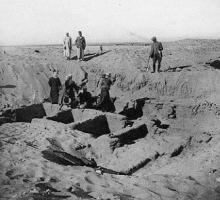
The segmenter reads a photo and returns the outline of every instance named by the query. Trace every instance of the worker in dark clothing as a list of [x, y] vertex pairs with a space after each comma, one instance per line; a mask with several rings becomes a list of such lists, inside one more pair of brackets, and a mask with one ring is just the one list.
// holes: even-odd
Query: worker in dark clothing
[[100, 45], [100, 55], [103, 54], [103, 47], [104, 46]]
[[75, 44], [77, 48], [77, 57], [78, 61], [83, 61], [84, 59], [84, 51], [86, 47], [86, 41], [84, 36], [82, 36], [82, 32], [80, 31], [78, 31], [79, 36], [76, 38], [75, 43]]
[[58, 104], [59, 95], [59, 91], [61, 88], [61, 82], [58, 76], [58, 72], [54, 70], [53, 75], [54, 76], [50, 78], [48, 83], [51, 88], [50, 93], [50, 97], [52, 105], [53, 104]]
[[163, 47], [161, 42], [158, 42], [156, 37], [152, 37], [152, 39], [150, 39], [154, 42], [151, 45], [151, 50], [149, 55], [149, 59], [152, 58], [153, 62], [153, 69], [152, 73], [155, 73], [156, 69], [156, 62], [158, 62], [158, 67], [157, 71], [160, 72], [161, 63], [162, 59], [162, 53]]
[[109, 92], [111, 86], [115, 80], [112, 81], [111, 78], [111, 76], [108, 72], [105, 77], [106, 78], [103, 78], [100, 84], [101, 90], [100, 98], [99, 99], [97, 103], [97, 109], [102, 110], [104, 112], [109, 112], [114, 111], [111, 109], [115, 106], [111, 105], [114, 103], [111, 100]]
[[96, 89], [97, 87], [96, 92], [97, 97], [101, 92], [101, 84], [103, 80], [104, 78], [105, 80], [105, 74], [101, 74], [101, 75], [97, 81], [96, 84]]
[[91, 108], [92, 106], [92, 97], [91, 93], [87, 91], [87, 87], [85, 86], [82, 88], [83, 89], [79, 91], [78, 96], [79, 103], [79, 107], [84, 109], [85, 108]]
[[77, 105], [78, 104], [77, 99], [75, 93], [77, 93], [79, 89], [79, 88], [76, 83], [72, 80], [72, 76], [71, 74], [66, 77], [65, 86], [65, 90], [61, 101], [61, 105], [60, 110], [64, 104], [66, 104], [70, 106], [72, 107], [70, 108], [75, 108]]

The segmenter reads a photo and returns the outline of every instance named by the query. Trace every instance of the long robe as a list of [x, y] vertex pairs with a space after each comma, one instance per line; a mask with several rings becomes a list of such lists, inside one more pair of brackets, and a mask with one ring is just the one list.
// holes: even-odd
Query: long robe
[[63, 45], [64, 55], [65, 56], [63, 57], [70, 58], [71, 54], [72, 45], [72, 41], [71, 37], [67, 36], [64, 38]]
[[58, 104], [59, 95], [59, 91], [61, 87], [61, 82], [59, 78], [57, 77], [58, 78], [51, 77], [49, 80], [48, 84], [49, 84], [51, 88], [50, 93], [51, 103], [54, 104]]

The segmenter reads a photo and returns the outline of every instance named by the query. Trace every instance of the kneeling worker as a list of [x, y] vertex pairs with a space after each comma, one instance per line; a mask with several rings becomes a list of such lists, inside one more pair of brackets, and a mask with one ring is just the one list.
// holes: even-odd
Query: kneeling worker
[[[75, 108], [77, 104], [77, 101], [75, 97], [75, 93], [77, 93], [79, 88], [76, 84], [72, 79], [72, 75], [71, 74], [66, 77], [65, 86], [65, 90], [62, 98], [60, 110], [64, 104], [67, 104], [72, 107], [70, 108]], [[65, 99], [69, 99], [68, 101]], [[68, 102], [65, 102], [66, 101]]]
[[79, 91], [78, 96], [79, 103], [79, 107], [84, 109], [85, 108], [91, 108], [92, 106], [92, 97], [91, 93], [87, 91], [87, 87], [85, 86], [83, 86], [82, 90]]

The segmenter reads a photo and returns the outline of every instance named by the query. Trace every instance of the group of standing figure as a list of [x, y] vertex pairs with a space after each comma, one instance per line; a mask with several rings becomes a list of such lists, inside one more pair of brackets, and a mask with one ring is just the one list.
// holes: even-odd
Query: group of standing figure
[[87, 90], [86, 84], [88, 80], [84, 78], [78, 86], [72, 79], [72, 75], [70, 74], [66, 76], [66, 79], [64, 85], [64, 89], [60, 100], [60, 92], [62, 89], [62, 85], [59, 77], [58, 76], [58, 71], [54, 69], [53, 75], [49, 80], [49, 86], [51, 87], [50, 94], [50, 99], [52, 104], [60, 104], [60, 109], [64, 106], [62, 105], [67, 105], [73, 108], [79, 107], [82, 108], [87, 108], [91, 107], [91, 95]]
[[[86, 47], [86, 41], [84, 36], [82, 36], [82, 32], [80, 31], [78, 31], [78, 36], [75, 41], [76, 49], [77, 47], [77, 57], [78, 61], [83, 61], [84, 59], [84, 51]], [[63, 47], [64, 57], [68, 60], [72, 59], [71, 58], [72, 43], [72, 39], [69, 35], [69, 33], [66, 33], [66, 35], [63, 41]]]
[[103, 74], [99, 80], [98, 79], [97, 87], [100, 91], [99, 90], [99, 95], [96, 97], [92, 97], [91, 93], [87, 91], [87, 89], [86, 84], [88, 80], [87, 78], [83, 79], [79, 85], [78, 85], [73, 81], [72, 76], [70, 73], [66, 78], [64, 85], [64, 91], [62, 95], [61, 96], [61, 101], [59, 97], [60, 96], [59, 94], [62, 89], [62, 85], [60, 80], [58, 76], [58, 72], [54, 71], [53, 75], [49, 80], [49, 84], [51, 88], [50, 93], [50, 97], [52, 105], [55, 104], [60, 104], [60, 109], [65, 105], [66, 105], [72, 108], [92, 108], [104, 111], [108, 111], [112, 112], [115, 111], [114, 104], [111, 99], [110, 96], [109, 91], [112, 84], [114, 83], [115, 79], [112, 79], [110, 73]]
[[[51, 100], [52, 104], [56, 104], [60, 103], [60, 108], [61, 109], [63, 105], [67, 105], [73, 108], [79, 107], [80, 108], [93, 108], [98, 109], [104, 111], [110, 111], [110, 112], [115, 110], [114, 105], [109, 93], [111, 85], [115, 82], [116, 79], [111, 77], [111, 73], [102, 74], [96, 85], [97, 89], [99, 89], [99, 94], [97, 97], [93, 98], [91, 94], [87, 90], [86, 84], [89, 80], [85, 77], [80, 84], [81, 85], [77, 85], [72, 79], [72, 75], [71, 74], [67, 76], [64, 85], [64, 92], [61, 99], [59, 103], [59, 92], [62, 88], [61, 82], [58, 76], [58, 72], [54, 70], [53, 76], [49, 80], [49, 84], [51, 88], [50, 95]], [[157, 72], [160, 72], [161, 63], [162, 59], [162, 54], [163, 48], [162, 43], [157, 41], [156, 37], [153, 37], [150, 51], [148, 61], [148, 65], [151, 57], [153, 64], [153, 69], [152, 73], [156, 73], [156, 63], [158, 63]], [[82, 35], [81, 31], [78, 32], [79, 36], [75, 39], [75, 44], [77, 48], [77, 57], [79, 61], [84, 60], [84, 52], [86, 45], [85, 39]], [[72, 39], [67, 32], [63, 42], [64, 55], [66, 59], [70, 60], [72, 47]], [[100, 46], [101, 55], [102, 53], [102, 46]]]

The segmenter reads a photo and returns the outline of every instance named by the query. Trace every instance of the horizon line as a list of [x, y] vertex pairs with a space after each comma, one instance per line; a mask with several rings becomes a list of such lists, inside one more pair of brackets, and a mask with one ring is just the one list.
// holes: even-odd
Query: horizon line
[[[148, 45], [152, 42], [151, 41], [147, 42], [128, 41], [124, 42], [91, 42], [87, 43], [87, 46], [95, 46], [104, 45], [108, 46], [113, 45], [124, 45], [128, 44], [133, 45]], [[61, 43], [52, 43], [46, 44], [40, 43], [38, 44], [25, 44], [9, 45], [1, 45], [0, 43], [0, 47], [7, 47], [24, 46], [59, 46], [63, 44]], [[183, 38], [185, 39], [169, 40], [160, 40], [160, 41], [165, 43], [181, 41], [186, 40], [220, 40], [220, 38]], [[73, 46], [75, 46], [74, 44]]]

